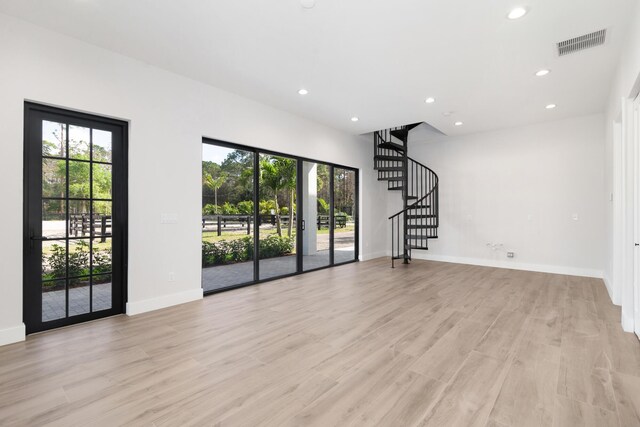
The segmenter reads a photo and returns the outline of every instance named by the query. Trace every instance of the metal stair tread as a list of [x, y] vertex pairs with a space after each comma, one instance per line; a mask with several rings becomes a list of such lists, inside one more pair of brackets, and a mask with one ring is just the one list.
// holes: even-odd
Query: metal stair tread
[[396, 161], [400, 162], [404, 161], [403, 157], [401, 156], [396, 156], [380, 155], [376, 155], [375, 157], [374, 155], [374, 160], [383, 161]]
[[390, 142], [385, 142], [383, 143], [378, 145], [379, 148], [389, 149], [404, 152], [405, 148], [401, 145], [396, 143]]

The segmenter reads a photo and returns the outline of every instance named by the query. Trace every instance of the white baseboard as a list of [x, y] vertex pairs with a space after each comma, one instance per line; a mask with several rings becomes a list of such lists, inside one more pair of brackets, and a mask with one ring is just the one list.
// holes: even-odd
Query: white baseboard
[[126, 314], [131, 316], [168, 307], [194, 301], [199, 300], [203, 298], [203, 289], [196, 289], [167, 295], [140, 301], [128, 302], [126, 306]]
[[622, 323], [622, 327], [625, 332], [634, 332], [634, 319], [632, 315], [627, 315], [623, 309], [621, 318]]
[[13, 327], [0, 330], [0, 346], [14, 343], [24, 341], [26, 337], [26, 329], [23, 323], [18, 326]]
[[412, 258], [417, 259], [453, 263], [474, 265], [499, 268], [520, 270], [558, 274], [575, 276], [599, 278], [603, 278], [603, 270], [585, 269], [571, 267], [522, 263], [463, 257], [458, 257], [430, 254], [425, 251], [418, 251], [414, 250], [412, 253]]
[[387, 255], [386, 251], [379, 251], [377, 252], [370, 253], [368, 254], [360, 255], [359, 260], [362, 261], [366, 261], [378, 258], [387, 256]]

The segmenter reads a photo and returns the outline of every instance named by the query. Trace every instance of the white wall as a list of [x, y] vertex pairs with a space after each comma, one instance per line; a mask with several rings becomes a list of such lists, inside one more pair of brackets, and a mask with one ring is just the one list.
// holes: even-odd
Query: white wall
[[633, 273], [627, 261], [632, 249], [631, 230], [625, 230], [625, 205], [630, 209], [634, 200], [630, 198], [632, 189], [628, 184], [633, 179], [629, 167], [631, 160], [626, 146], [632, 134], [631, 99], [638, 91], [638, 79], [640, 75], [640, 4], [638, 4], [631, 20], [631, 26], [614, 80], [612, 84], [607, 110], [605, 116], [606, 129], [605, 162], [605, 198], [609, 200], [609, 195], [613, 194], [613, 201], [606, 202], [606, 227], [605, 280], [613, 302], [622, 306], [622, 323], [625, 330], [629, 331], [633, 330], [633, 290], [632, 285]]
[[[29, 100], [124, 119], [130, 121], [129, 242], [129, 313], [136, 313], [201, 297], [200, 266], [201, 141], [204, 136], [342, 164], [361, 169], [361, 255], [365, 258], [383, 254], [385, 225], [384, 216], [376, 206], [385, 195], [383, 187], [376, 183], [372, 168], [372, 149], [368, 139], [349, 135], [287, 113], [147, 65], [0, 14], [0, 130], [2, 148], [0, 158], [0, 177], [6, 185], [0, 186], [2, 205], [0, 225], [2, 274], [0, 306], [0, 345], [24, 338], [22, 319], [22, 228], [23, 102]], [[178, 214], [178, 224], [160, 224], [160, 213]], [[168, 282], [169, 271], [175, 272], [176, 282]]]
[[[580, 275], [601, 277], [604, 266], [604, 224], [603, 187], [604, 119], [602, 115], [591, 115], [572, 119], [451, 138], [442, 137], [429, 142], [409, 141], [410, 156], [432, 168], [440, 177], [440, 220], [439, 239], [429, 242], [430, 250], [414, 255], [431, 259]], [[489, 247], [487, 243], [505, 245], [496, 251]], [[506, 258], [507, 251], [516, 253], [513, 259]]]

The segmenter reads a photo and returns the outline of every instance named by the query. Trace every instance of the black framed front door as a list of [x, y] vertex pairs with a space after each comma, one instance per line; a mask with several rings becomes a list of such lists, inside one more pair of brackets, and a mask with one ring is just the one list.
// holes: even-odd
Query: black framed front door
[[127, 123], [111, 119], [25, 102], [24, 233], [24, 320], [28, 334], [117, 314], [124, 312], [126, 292], [127, 180]]

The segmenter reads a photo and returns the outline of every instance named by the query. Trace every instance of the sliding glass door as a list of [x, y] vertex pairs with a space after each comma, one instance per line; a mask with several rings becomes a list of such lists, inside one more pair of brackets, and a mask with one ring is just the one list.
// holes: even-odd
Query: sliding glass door
[[334, 264], [344, 263], [355, 260], [356, 256], [356, 228], [355, 219], [357, 215], [357, 200], [356, 171], [349, 169], [335, 167], [333, 177], [333, 219]]
[[330, 166], [326, 164], [304, 161], [302, 165], [302, 222], [302, 262], [303, 270], [307, 271], [331, 265], [330, 255], [331, 251], [330, 236], [331, 229], [330, 224], [331, 202], [330, 189]]
[[254, 282], [254, 164], [255, 154], [249, 151], [217, 145], [203, 144], [202, 177], [202, 263], [203, 269], [202, 278], [204, 291], [209, 292], [242, 284]]
[[202, 280], [205, 293], [209, 293], [331, 266], [332, 265], [357, 260], [357, 170], [238, 145], [205, 139], [203, 143], [202, 178]]
[[297, 160], [292, 158], [261, 153], [259, 159], [259, 227], [258, 231], [259, 241], [258, 250], [259, 256], [258, 281], [297, 273], [296, 242], [297, 227], [296, 220]]

